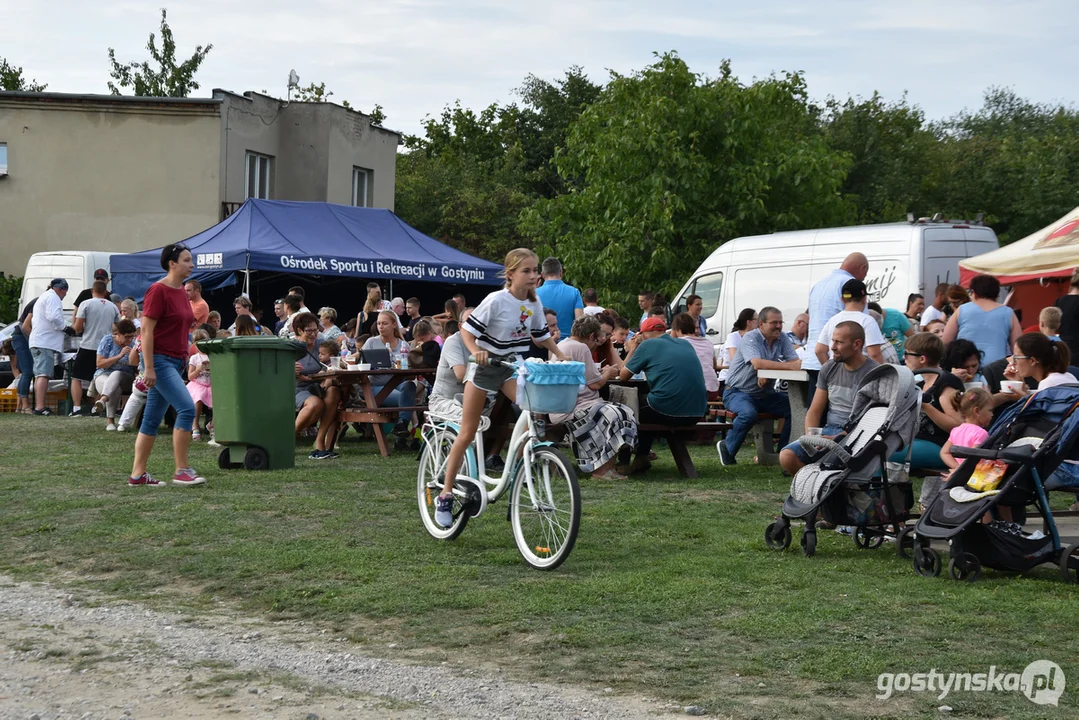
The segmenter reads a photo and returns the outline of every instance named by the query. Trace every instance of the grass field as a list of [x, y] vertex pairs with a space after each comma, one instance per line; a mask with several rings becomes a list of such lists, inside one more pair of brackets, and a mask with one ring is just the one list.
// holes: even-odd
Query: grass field
[[[415, 458], [407, 454], [383, 460], [372, 443], [346, 437], [340, 461], [310, 462], [301, 454], [294, 470], [259, 473], [218, 471], [215, 449], [197, 444], [192, 459], [211, 482], [200, 488], [127, 488], [133, 436], [105, 433], [99, 421], [0, 415], [0, 570], [21, 579], [82, 583], [117, 597], [196, 613], [222, 602], [269, 619], [304, 618], [365, 644], [376, 655], [395, 642], [394, 656], [435, 664], [443, 661], [503, 669], [517, 679], [572, 683], [704, 706], [713, 715], [754, 718], [939, 716], [938, 705], [949, 705], [956, 717], [1059, 718], [1077, 716], [1079, 593], [1048, 566], [1022, 577], [988, 571], [975, 585], [918, 577], [890, 546], [862, 552], [848, 538], [824, 531], [815, 558], [804, 558], [795, 548], [779, 554], [764, 547], [763, 528], [779, 510], [789, 484], [776, 470], [751, 466], [747, 450], [737, 468], [721, 468], [711, 447], [693, 449], [701, 479], [680, 480], [664, 450], [650, 476], [618, 484], [584, 479], [582, 529], [572, 556], [553, 574], [529, 570], [515, 551], [503, 501], [471, 524], [456, 542], [436, 543], [421, 529], [415, 506]], [[1059, 707], [1035, 705], [1020, 693], [900, 693], [885, 702], [875, 697], [881, 672], [1017, 672], [1038, 658], [1056, 661], [1072, 679]], [[151, 473], [171, 476], [169, 439], [162, 435], [151, 461]]]

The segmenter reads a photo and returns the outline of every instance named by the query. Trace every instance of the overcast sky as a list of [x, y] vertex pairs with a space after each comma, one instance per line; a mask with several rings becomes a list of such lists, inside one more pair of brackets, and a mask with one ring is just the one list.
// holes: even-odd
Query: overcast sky
[[[208, 96], [213, 88], [262, 91], [284, 97], [289, 69], [296, 69], [303, 83], [325, 81], [335, 97], [367, 112], [377, 102], [385, 108], [388, 127], [416, 133], [423, 118], [458, 100], [470, 108], [515, 101], [514, 91], [529, 72], [547, 79], [559, 78], [570, 65], [581, 65], [596, 83], [607, 81], [609, 69], [628, 74], [651, 63], [653, 51], [677, 50], [695, 72], [714, 76], [723, 58], [730, 58], [736, 75], [746, 81], [775, 72], [804, 70], [812, 97], [882, 94], [893, 101], [904, 93], [933, 119], [981, 106], [982, 92], [991, 85], [1009, 86], [1031, 100], [1073, 103], [1077, 95], [1075, 37], [1079, 12], [1079, 0], [758, 0], [741, 2], [696, 0], [545, 0], [536, 3], [499, 0], [172, 0], [167, 6], [180, 57], [187, 57], [197, 43], [215, 45], [196, 78], [202, 85], [196, 96]], [[108, 93], [107, 47], [114, 47], [121, 61], [144, 60], [147, 35], [158, 28], [160, 2], [129, 0], [0, 0], [6, 28], [0, 54], [55, 92]]]

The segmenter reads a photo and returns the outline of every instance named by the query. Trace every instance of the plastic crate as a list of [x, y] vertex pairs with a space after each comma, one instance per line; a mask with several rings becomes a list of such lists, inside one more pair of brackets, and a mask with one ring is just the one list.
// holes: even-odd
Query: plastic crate
[[16, 411], [18, 399], [17, 398], [17, 390], [13, 388], [9, 389], [0, 389], [0, 413], [12, 413]]
[[59, 403], [68, 399], [68, 389], [61, 389], [63, 390], [48, 391], [46, 394], [45, 406], [57, 413]]

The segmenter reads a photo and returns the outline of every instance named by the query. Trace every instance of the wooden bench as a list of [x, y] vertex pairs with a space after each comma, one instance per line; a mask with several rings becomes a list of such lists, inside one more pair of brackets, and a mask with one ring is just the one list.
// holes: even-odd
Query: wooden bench
[[[758, 421], [750, 433], [754, 439], [757, 457], [757, 464], [763, 466], [773, 466], [778, 465], [779, 453], [782, 448], [778, 447], [776, 438], [775, 423], [783, 418], [767, 413], [759, 413]], [[721, 408], [715, 415], [732, 421], [724, 430], [731, 429], [736, 413]]]

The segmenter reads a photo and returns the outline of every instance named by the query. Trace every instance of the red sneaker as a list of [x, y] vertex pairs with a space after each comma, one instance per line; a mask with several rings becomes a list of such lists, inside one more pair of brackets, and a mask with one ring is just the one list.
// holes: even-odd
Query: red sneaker
[[190, 468], [184, 468], [175, 474], [173, 478], [173, 484], [178, 485], [198, 485], [206, 483], [206, 479], [198, 475], [194, 469]]
[[129, 477], [128, 484], [130, 486], [160, 487], [165, 485], [165, 483], [153, 478], [148, 473], [144, 473], [138, 477]]

